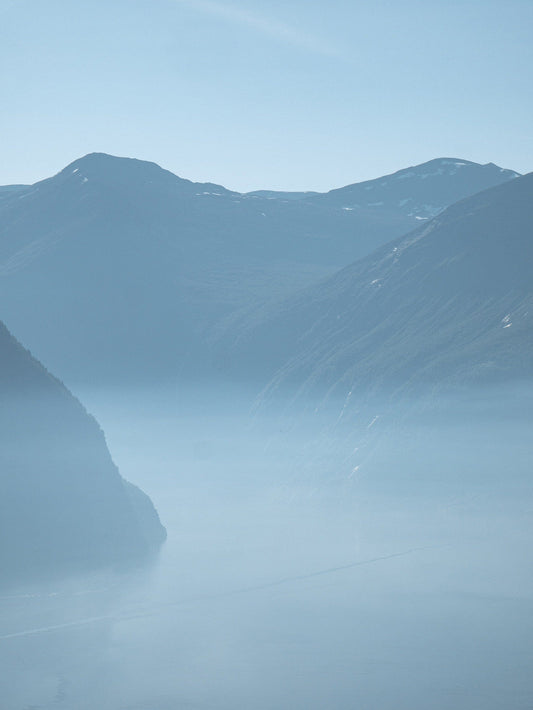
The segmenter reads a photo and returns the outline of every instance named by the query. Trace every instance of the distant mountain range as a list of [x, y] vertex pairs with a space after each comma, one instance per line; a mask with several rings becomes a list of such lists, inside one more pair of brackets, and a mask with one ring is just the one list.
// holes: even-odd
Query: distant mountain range
[[225, 333], [226, 361], [241, 373], [245, 367], [272, 378], [268, 394], [289, 390], [316, 402], [318, 397], [349, 397], [352, 392], [411, 392], [419, 388], [449, 387], [523, 379], [533, 377], [533, 173], [462, 200], [406, 235], [392, 241], [324, 281], [274, 305], [257, 310]]
[[322, 194], [261, 192], [240, 194], [210, 183], [191, 183], [151, 163], [93, 153], [71, 164], [57, 175], [32, 186], [7, 186], [0, 189], [0, 295], [4, 317], [10, 329], [48, 366], [69, 382], [154, 379], [194, 373], [204, 374], [211, 365], [222, 368], [218, 353], [206, 347], [258, 306], [287, 297], [331, 274], [436, 214], [453, 202], [490, 186], [514, 181], [517, 174], [490, 164], [483, 166], [457, 159], [439, 159], [386, 177]]
[[304, 200], [310, 204], [335, 206], [346, 211], [372, 210], [378, 213], [406, 217], [414, 227], [416, 222], [434, 217], [448, 206], [468, 196], [520, 176], [515, 171], [504, 169], [491, 163], [482, 165], [469, 161], [450, 158], [440, 158], [376, 179], [350, 185], [324, 193], [302, 192], [297, 193], [265, 191], [251, 193], [271, 198]]
[[[312, 404], [341, 401], [343, 413], [361, 394], [392, 394], [456, 390], [464, 385], [518, 381], [533, 377], [533, 173], [524, 176], [498, 167], [445, 157], [375, 180], [319, 194], [266, 191], [241, 194], [210, 183], [193, 183], [143, 161], [93, 154], [74, 162], [54, 177], [31, 186], [15, 185], [0, 188], [0, 298], [8, 327], [49, 367], [68, 381], [97, 383], [129, 381], [138, 385], [167, 378], [217, 378], [250, 383], [268, 400], [281, 393]], [[0, 324], [0, 566], [5, 580], [144, 557], [158, 547], [166, 534], [146, 494], [122, 479], [109, 454], [102, 431], [71, 393]]]
[[61, 383], [47, 372], [9, 333], [4, 325], [0, 325], [0, 585], [36, 578], [141, 559], [156, 549], [166, 535], [149, 498], [139, 489], [123, 479], [112, 461], [102, 432], [97, 423]]

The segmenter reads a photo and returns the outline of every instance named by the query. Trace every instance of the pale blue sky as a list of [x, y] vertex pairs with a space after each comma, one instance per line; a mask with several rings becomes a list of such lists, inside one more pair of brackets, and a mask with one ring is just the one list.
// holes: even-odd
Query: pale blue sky
[[533, 170], [532, 0], [352, 0], [149, 0], [0, 0], [0, 131], [3, 138], [0, 183], [31, 182], [54, 173], [84, 153], [100, 151], [152, 160], [184, 177], [221, 183], [237, 191], [261, 188], [324, 190], [390, 172], [434, 157], [451, 156], [498, 164], [523, 172]]

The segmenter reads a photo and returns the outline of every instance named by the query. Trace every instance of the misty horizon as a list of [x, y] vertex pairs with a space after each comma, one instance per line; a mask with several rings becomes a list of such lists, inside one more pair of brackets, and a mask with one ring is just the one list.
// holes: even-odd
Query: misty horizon
[[222, 0], [98, 0], [82, 3], [0, 0], [0, 123], [4, 139], [0, 183], [0, 710], [505, 710], [530, 710], [533, 703], [533, 572], [531, 565], [533, 478], [533, 197], [531, 57], [533, 5], [523, 0], [366, 2]]

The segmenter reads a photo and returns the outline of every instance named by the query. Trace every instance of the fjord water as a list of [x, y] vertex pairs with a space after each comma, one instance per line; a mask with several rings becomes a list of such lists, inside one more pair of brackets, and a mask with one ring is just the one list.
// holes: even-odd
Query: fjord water
[[368, 402], [349, 415], [339, 405], [336, 417], [286, 408], [266, 415], [251, 412], [248, 393], [214, 387], [75, 391], [105, 429], [109, 448], [122, 474], [149, 493], [168, 531], [168, 540], [150, 567], [109, 571], [3, 591], [0, 624], [0, 664], [2, 668], [2, 708], [13, 710], [76, 708], [80, 710], [138, 710], [282, 708], [470, 709], [527, 708], [531, 703], [532, 570], [529, 562], [532, 523], [529, 443], [532, 388], [519, 386], [468, 394], [438, 407], [403, 402], [401, 418], [385, 402]]

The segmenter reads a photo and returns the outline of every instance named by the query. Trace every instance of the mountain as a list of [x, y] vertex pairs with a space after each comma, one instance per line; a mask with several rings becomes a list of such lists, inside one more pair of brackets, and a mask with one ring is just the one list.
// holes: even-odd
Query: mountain
[[[5, 187], [0, 204], [0, 293], [6, 325], [47, 365], [68, 382], [153, 379], [205, 372], [212, 365], [206, 344], [217, 328], [224, 328], [260, 304], [280, 299], [329, 275], [388, 240], [412, 228], [426, 203], [436, 210], [458, 195], [472, 194], [491, 182], [510, 181], [516, 174], [496, 167], [438, 161], [361, 187], [344, 188], [350, 194], [339, 199], [341, 191], [301, 198], [274, 197], [272, 193], [240, 194], [211, 183], [194, 183], [176, 176], [153, 163], [93, 153], [71, 164], [57, 175], [32, 186]], [[354, 194], [369, 195], [374, 189], [372, 200], [356, 206]], [[398, 186], [391, 191], [388, 181]]]
[[454, 203], [469, 196], [513, 179], [520, 175], [514, 171], [503, 169], [491, 163], [482, 165], [468, 161], [451, 158], [440, 158], [402, 170], [384, 177], [336, 189], [323, 195], [315, 196], [309, 199], [316, 203], [325, 202], [349, 211], [373, 208], [385, 213], [390, 212], [398, 213], [415, 221], [427, 220], [435, 216]]
[[327, 193], [259, 191], [247, 194], [283, 200], [304, 200], [311, 204], [327, 204], [350, 212], [354, 211], [371, 210], [377, 214], [394, 213], [410, 220], [413, 225], [418, 221], [430, 219], [452, 204], [468, 196], [513, 179], [519, 176], [517, 172], [503, 168], [491, 163], [483, 165], [469, 161], [452, 158], [440, 158], [401, 170], [389, 175], [331, 190]]
[[16, 194], [18, 198], [25, 193], [31, 191], [31, 186], [23, 185], [9, 185], [7, 186], [0, 186], [0, 202], [4, 200], [12, 198]]
[[270, 199], [287, 200], [296, 200], [307, 199], [323, 194], [312, 191], [306, 191], [294, 192], [267, 190], [257, 190], [252, 192], [244, 193], [246, 197], [256, 198], [257, 197]]
[[154, 551], [165, 538], [165, 531], [149, 498], [139, 489], [122, 479], [109, 454], [103, 433], [96, 422], [62, 384], [45, 370], [10, 334], [0, 323], [0, 564], [2, 584], [58, 574], [65, 571], [82, 570], [144, 558]]
[[393, 392], [432, 387], [453, 387], [466, 384], [515, 380], [533, 377], [533, 172], [456, 203], [419, 228], [383, 246], [323, 282], [273, 306], [266, 306], [225, 334], [226, 362], [242, 375], [247, 367], [249, 377], [272, 376], [269, 393], [287, 389], [312, 398], [337, 395], [344, 398], [351, 392]]

